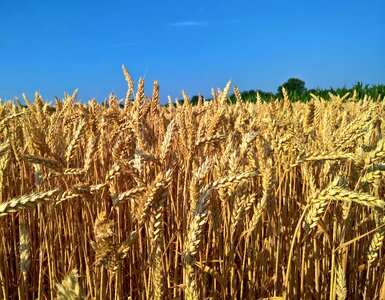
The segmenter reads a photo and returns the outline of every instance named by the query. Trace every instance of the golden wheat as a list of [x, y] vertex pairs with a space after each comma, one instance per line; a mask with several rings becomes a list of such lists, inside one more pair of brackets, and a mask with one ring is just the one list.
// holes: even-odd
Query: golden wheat
[[123, 66], [128, 89], [125, 99], [119, 100], [112, 93], [102, 105], [93, 100], [85, 104], [76, 102], [77, 90], [61, 99], [55, 98], [55, 107], [47, 103], [37, 93], [34, 102], [25, 97], [25, 108], [19, 101], [0, 103], [0, 237], [0, 299], [199, 299], [385, 299], [385, 285], [383, 280], [384, 246], [385, 141], [385, 102], [359, 98], [357, 93], [338, 96], [331, 94], [328, 102], [314, 95], [309, 103], [291, 102], [288, 91], [282, 90], [283, 99], [272, 99], [267, 104], [258, 93], [256, 103], [244, 102], [238, 88], [234, 87], [236, 104], [229, 104], [230, 81], [223, 89], [212, 90], [213, 100], [207, 101], [200, 96], [197, 105], [191, 105], [189, 94], [182, 92], [183, 101], [170, 102], [165, 106], [160, 104], [159, 82], [154, 82], [151, 98], [145, 95], [144, 79], [140, 79], [135, 94], [133, 79]]

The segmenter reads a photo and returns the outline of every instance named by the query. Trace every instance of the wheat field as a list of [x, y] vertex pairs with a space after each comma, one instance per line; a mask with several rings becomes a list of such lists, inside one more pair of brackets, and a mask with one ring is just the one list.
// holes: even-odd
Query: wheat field
[[185, 92], [183, 104], [178, 102], [163, 106], [159, 104], [159, 85], [154, 81], [152, 97], [145, 97], [143, 79], [135, 88], [129, 73], [123, 68], [128, 85], [127, 98], [118, 101], [112, 94], [105, 106], [92, 100], [86, 104], [76, 102], [77, 91], [50, 105], [39, 94], [24, 107], [17, 101], [0, 104], [0, 299], [385, 299], [383, 241], [385, 233], [384, 198], [385, 150], [384, 130], [385, 102], [348, 95], [341, 97], [331, 95], [329, 101], [315, 97], [308, 103], [291, 102], [284, 90], [284, 99], [252, 103], [243, 102], [237, 87], [233, 87], [238, 102], [227, 104], [231, 84], [214, 92], [212, 101], [200, 100], [192, 107]]

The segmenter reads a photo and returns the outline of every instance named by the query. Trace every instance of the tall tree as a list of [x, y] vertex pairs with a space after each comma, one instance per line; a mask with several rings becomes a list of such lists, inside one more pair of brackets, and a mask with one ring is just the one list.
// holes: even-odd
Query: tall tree
[[305, 82], [297, 78], [290, 78], [290, 79], [278, 88], [278, 93], [281, 93], [282, 89], [282, 87], [285, 87], [286, 91], [290, 93], [294, 92], [301, 93], [306, 92]]

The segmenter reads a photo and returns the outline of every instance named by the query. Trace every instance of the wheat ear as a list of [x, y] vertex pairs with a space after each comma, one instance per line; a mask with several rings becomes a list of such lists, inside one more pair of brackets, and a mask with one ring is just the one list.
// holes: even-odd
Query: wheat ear
[[153, 202], [153, 206], [151, 215], [150, 220], [150, 226], [149, 235], [151, 240], [151, 244], [154, 245], [155, 250], [153, 254], [154, 260], [153, 275], [152, 273], [153, 283], [153, 299], [163, 299], [164, 294], [163, 263], [162, 257], [163, 249], [162, 239], [163, 237], [163, 215], [164, 205], [168, 192], [167, 187], [171, 180], [172, 170], [170, 170], [165, 173], [165, 180], [157, 200]]
[[369, 266], [373, 265], [374, 262], [377, 258], [380, 250], [382, 246], [385, 235], [384, 217], [384, 213], [383, 210], [374, 210], [375, 217], [376, 221], [376, 225], [380, 227], [375, 233], [372, 238], [369, 248], [368, 255], [367, 254], [368, 264]]
[[61, 283], [56, 283], [57, 295], [56, 299], [59, 300], [78, 300], [85, 299], [85, 298], [82, 294], [82, 290], [81, 290], [78, 278], [80, 277], [78, 273], [77, 269], [73, 269], [67, 274]]
[[205, 189], [200, 192], [199, 200], [193, 214], [192, 218], [187, 234], [187, 238], [184, 255], [186, 268], [185, 296], [185, 299], [199, 299], [198, 294], [195, 275], [195, 266], [196, 256], [200, 243], [202, 239], [202, 234], [203, 228], [207, 221], [208, 207], [208, 200], [212, 192], [212, 189]]
[[80, 137], [85, 127], [86, 123], [84, 119], [82, 119], [75, 132], [72, 139], [71, 140], [67, 147], [66, 152], [66, 161], [69, 166], [70, 159], [71, 161], [72, 157], [73, 159], [74, 151], [80, 139]]
[[20, 270], [23, 275], [24, 280], [26, 280], [27, 276], [27, 272], [28, 272], [31, 260], [30, 249], [31, 245], [29, 232], [27, 228], [23, 225], [20, 225], [19, 232], [20, 246], [19, 244], [20, 265]]
[[49, 191], [36, 193], [22, 196], [18, 198], [15, 198], [6, 202], [0, 203], [0, 217], [6, 216], [10, 214], [24, 209], [30, 207], [34, 206], [44, 201], [48, 201], [53, 199], [55, 195], [60, 193], [60, 189], [55, 189]]
[[336, 295], [338, 300], [345, 300], [347, 295], [346, 281], [345, 274], [345, 273], [341, 264], [337, 259], [336, 266], [336, 281], [335, 285], [336, 291]]

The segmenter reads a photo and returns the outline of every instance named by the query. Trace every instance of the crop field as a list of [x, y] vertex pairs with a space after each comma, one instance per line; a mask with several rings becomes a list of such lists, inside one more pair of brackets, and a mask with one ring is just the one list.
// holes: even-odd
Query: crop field
[[[367, 97], [359, 99], [356, 94], [330, 95], [330, 101], [314, 96], [307, 103], [291, 102], [284, 89], [283, 99], [264, 102], [257, 96], [257, 103], [243, 102], [237, 88], [229, 83], [221, 90], [213, 91], [212, 101], [200, 100], [193, 106], [184, 92], [184, 101], [159, 105], [159, 83], [154, 83], [152, 97], [146, 97], [142, 78], [136, 87], [125, 68], [128, 90], [126, 98], [118, 101], [112, 94], [105, 104], [76, 102], [76, 91], [53, 104], [46, 103], [39, 94], [24, 107], [17, 101], [0, 104], [0, 299], [381, 299], [385, 299], [385, 262], [383, 243], [385, 232], [384, 199], [385, 149], [385, 102]], [[236, 103], [227, 103], [230, 90], [235, 92]]]

